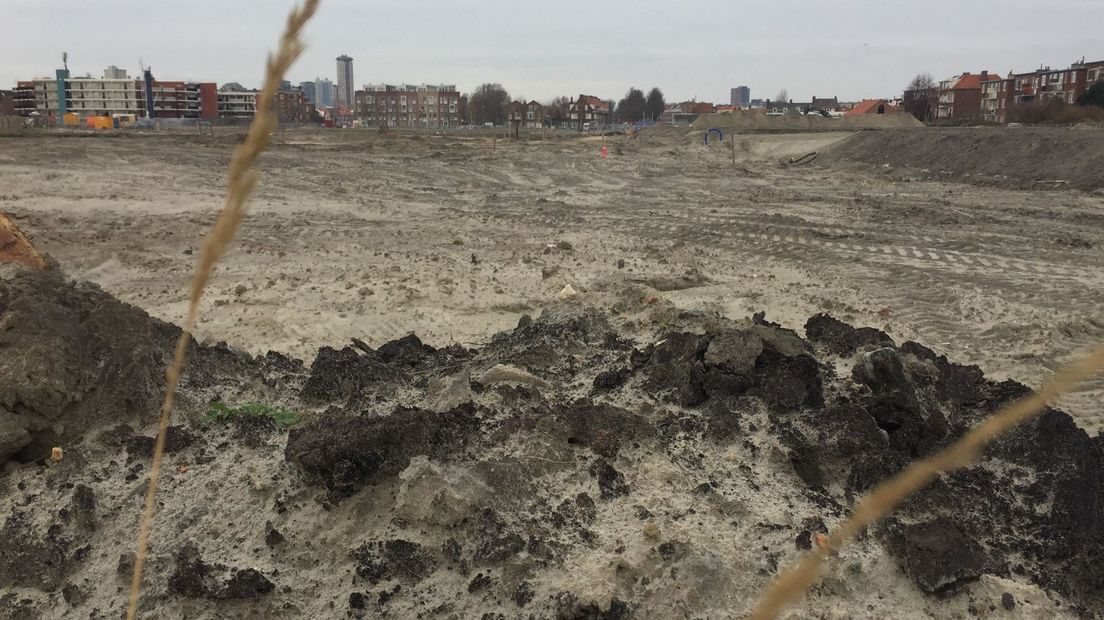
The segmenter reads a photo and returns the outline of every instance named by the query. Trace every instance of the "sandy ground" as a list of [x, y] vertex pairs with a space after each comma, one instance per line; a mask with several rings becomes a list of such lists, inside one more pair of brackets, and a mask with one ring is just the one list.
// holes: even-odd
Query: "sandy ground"
[[[263, 158], [263, 181], [237, 247], [224, 261], [209, 291], [197, 336], [258, 352], [273, 349], [308, 358], [321, 345], [340, 344], [355, 336], [374, 346], [412, 331], [433, 345], [478, 344], [550, 302], [565, 284], [595, 292], [628, 280], [649, 284], [681, 308], [710, 309], [736, 319], [764, 309], [770, 319], [799, 330], [807, 316], [825, 310], [855, 324], [880, 327], [899, 341], [915, 339], [961, 362], [977, 363], [991, 376], [1037, 385], [1053, 369], [1104, 336], [1104, 196], [1080, 192], [1004, 190], [902, 175], [899, 170], [836, 163], [784, 168], [778, 160], [826, 148], [847, 134], [738, 135], [736, 164], [726, 146], [704, 147], [699, 134], [668, 130], [610, 139], [610, 159], [599, 158], [600, 138], [563, 138], [508, 143], [485, 136], [382, 135], [367, 131], [287, 131]], [[42, 249], [57, 259], [66, 270], [163, 319], [179, 323], [185, 307], [185, 287], [204, 234], [221, 204], [226, 164], [239, 134], [0, 138], [0, 204]], [[1104, 426], [1100, 380], [1061, 404], [1092, 434]]]

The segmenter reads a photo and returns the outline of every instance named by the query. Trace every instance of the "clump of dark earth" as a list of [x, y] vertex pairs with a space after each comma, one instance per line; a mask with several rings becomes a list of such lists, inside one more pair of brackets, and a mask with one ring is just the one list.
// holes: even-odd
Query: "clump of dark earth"
[[944, 594], [954, 592], [970, 581], [978, 578], [986, 564], [986, 558], [983, 549], [979, 543], [966, 535], [952, 522], [944, 517], [918, 524], [902, 525], [895, 522], [886, 527], [892, 532], [888, 537], [895, 553], [900, 559], [906, 572], [923, 591], [932, 594]]
[[[172, 425], [167, 428], [166, 432], [164, 450], [168, 454], [173, 454], [189, 447], [196, 442], [198, 438], [196, 434], [180, 426]], [[133, 437], [127, 441], [126, 445], [128, 454], [132, 459], [148, 459], [152, 457], [157, 437], [141, 435]]]
[[640, 416], [621, 408], [606, 404], [596, 403], [588, 399], [581, 399], [573, 403], [555, 408], [553, 415], [557, 418], [557, 423], [569, 433], [568, 442], [590, 447], [595, 453], [605, 457], [615, 457], [621, 446], [625, 442], [651, 435], [653, 431], [647, 421]]
[[590, 470], [591, 475], [596, 477], [601, 499], [609, 501], [618, 497], [629, 495], [630, 488], [623, 475], [618, 471], [606, 460], [600, 458], [591, 465]]
[[683, 407], [694, 408], [706, 403], [710, 398], [724, 398], [746, 394], [758, 398], [774, 411], [789, 411], [803, 407], [819, 407], [824, 403], [819, 363], [808, 353], [808, 345], [792, 331], [768, 325], [755, 325], [746, 330], [733, 330], [716, 334], [670, 333], [656, 345], [635, 353], [633, 363], [644, 372], [645, 380], [643, 386], [651, 394]]
[[386, 579], [398, 579], [414, 582], [424, 579], [431, 573], [435, 564], [433, 557], [418, 544], [407, 540], [396, 539], [385, 541], [377, 541], [363, 545], [352, 552], [353, 557], [358, 563], [356, 570], [358, 576], [374, 584]]
[[48, 591], [54, 591], [63, 584], [70, 569], [79, 561], [80, 555], [76, 543], [61, 526], [55, 524], [43, 531], [33, 525], [28, 512], [14, 512], [6, 520], [0, 531], [0, 588], [25, 587]]
[[468, 440], [479, 430], [480, 422], [471, 403], [440, 414], [425, 410], [401, 408], [386, 416], [360, 416], [328, 415], [294, 429], [290, 432], [285, 453], [288, 461], [295, 463], [332, 492], [339, 495], [347, 495], [386, 476], [393, 476], [406, 467], [412, 457], [420, 455], [443, 458], [464, 449]]
[[189, 542], [180, 548], [176, 554], [174, 569], [168, 579], [168, 591], [190, 598], [213, 599], [247, 599], [260, 597], [270, 593], [275, 589], [275, 584], [259, 571], [253, 568], [231, 569], [219, 563], [208, 563], [202, 558], [200, 550], [196, 544]]
[[[825, 314], [812, 317], [802, 336], [766, 320], [734, 321], [688, 312], [671, 317], [660, 332], [619, 332], [616, 318], [601, 310], [563, 303], [493, 338], [485, 347], [434, 349], [411, 334], [375, 349], [358, 340], [343, 349], [322, 349], [310, 368], [277, 353], [253, 358], [227, 347], [192, 344], [168, 446], [173, 465], [203, 465], [225, 459], [262, 459], [283, 448], [262, 470], [243, 474], [259, 497], [279, 487], [274, 499], [249, 499], [259, 519], [227, 519], [215, 543], [201, 490], [179, 525], [182, 544], [149, 579], [151, 600], [168, 608], [188, 598], [230, 615], [277, 600], [306, 605], [296, 583], [276, 584], [305, 562], [324, 563], [328, 557], [303, 517], [365, 519], [350, 528], [331, 565], [349, 578], [330, 609], [366, 617], [376, 614], [606, 618], [646, 617], [658, 603], [648, 580], [621, 587], [613, 576], [602, 606], [547, 578], [581, 552], [633, 555], [625, 548], [644, 544], [649, 558], [679, 575], [700, 550], [681, 539], [609, 537], [607, 520], [629, 515], [635, 533], [654, 520], [680, 519], [692, 530], [703, 508], [741, 516], [732, 487], [753, 498], [763, 483], [747, 462], [731, 465], [732, 476], [717, 475], [718, 464], [730, 450], [780, 467], [768, 484], [789, 485], [818, 509], [785, 525], [765, 524], [780, 545], [766, 551], [774, 568], [783, 552], [811, 548], [856, 498], [912, 462], [946, 446], [1000, 407], [1031, 392], [1014, 381], [996, 382], [913, 341], [898, 345], [878, 329], [852, 327]], [[146, 481], [167, 356], [180, 332], [88, 285], [69, 282], [56, 273], [18, 271], [0, 278], [0, 351], [20, 351], [20, 356], [0, 355], [0, 495], [0, 606], [31, 616], [56, 613], [49, 600], [88, 607], [96, 591], [86, 573], [90, 558], [107, 555], [113, 590], [126, 584], [134, 557], [111, 548], [115, 520], [132, 513]], [[1104, 608], [1104, 439], [1090, 437], [1064, 412], [1050, 409], [989, 445], [977, 465], [943, 475], [909, 499], [860, 543], [884, 550], [931, 603], [958, 599], [986, 574], [1035, 584], [1086, 617]], [[254, 416], [224, 426], [199, 423], [207, 403], [253, 400], [258, 390], [304, 414], [289, 431]], [[692, 508], [676, 515], [649, 502], [655, 489], [638, 464], [667, 458], [687, 479], [675, 488]], [[472, 401], [437, 413], [428, 403], [429, 380], [459, 377]], [[509, 364], [541, 376], [548, 386], [480, 385], [474, 378], [496, 364]], [[66, 459], [51, 465], [46, 458], [52, 445], [65, 445]], [[203, 470], [180, 467], [176, 488]], [[1008, 595], [1000, 606], [1029, 605]], [[835, 374], [849, 367], [851, 382]], [[210, 498], [223, 490], [211, 481]]]
[[807, 321], [804, 328], [807, 337], [810, 341], [822, 345], [832, 354], [844, 357], [850, 356], [859, 351], [874, 348], [895, 347], [894, 341], [882, 331], [870, 327], [855, 328], [826, 314], [817, 314]]
[[593, 385], [594, 390], [598, 392], [608, 392], [617, 389], [624, 385], [631, 375], [631, 369], [627, 368], [617, 368], [617, 369], [602, 371], [595, 378]]
[[527, 542], [518, 531], [508, 525], [496, 511], [488, 507], [482, 511], [478, 518], [478, 525], [477, 538], [472, 555], [472, 561], [478, 565], [485, 565], [503, 562], [524, 550]]
[[364, 351], [349, 346], [339, 350], [324, 346], [319, 351], [303, 389], [302, 396], [306, 401], [345, 403], [366, 398], [380, 388], [408, 382], [409, 374], [406, 370], [392, 366], [383, 361], [378, 353], [370, 350]]
[[612, 600], [608, 608], [604, 610], [594, 603], [581, 603], [575, 594], [568, 592], [562, 592], [557, 596], [556, 613], [556, 618], [560, 620], [620, 620], [633, 617], [632, 609], [626, 602], [618, 599]]

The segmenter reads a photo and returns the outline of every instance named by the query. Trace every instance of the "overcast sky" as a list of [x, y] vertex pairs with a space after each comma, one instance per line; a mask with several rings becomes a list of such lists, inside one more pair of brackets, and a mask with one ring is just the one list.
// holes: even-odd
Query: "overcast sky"
[[[727, 104], [730, 86], [749, 85], [753, 98], [772, 98], [785, 87], [794, 100], [836, 95], [842, 100], [897, 96], [913, 75], [924, 70], [941, 79], [966, 70], [1027, 71], [1042, 65], [1065, 66], [1083, 56], [1104, 61], [1104, 0], [761, 0], [639, 1], [423, 0], [385, 1], [323, 0], [318, 16], [307, 26], [308, 49], [288, 77], [293, 83], [325, 76], [336, 81], [335, 57], [344, 53], [353, 57], [356, 87], [369, 82], [454, 83], [467, 92], [483, 82], [501, 82], [514, 97], [546, 100], [558, 95], [588, 94], [619, 99], [629, 87], [661, 87], [669, 101], [692, 99]], [[66, 50], [72, 74], [101, 77], [104, 66], [113, 64], [137, 74], [140, 58], [162, 80], [234, 81], [258, 88], [265, 52], [273, 46], [290, 3], [277, 0], [0, 0], [0, 34], [5, 42], [0, 57], [0, 86], [11, 87], [16, 80], [53, 74]]]

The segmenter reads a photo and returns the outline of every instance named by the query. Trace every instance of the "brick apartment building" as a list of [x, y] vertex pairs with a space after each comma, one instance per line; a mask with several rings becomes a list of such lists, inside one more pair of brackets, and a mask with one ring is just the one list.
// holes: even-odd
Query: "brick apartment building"
[[979, 121], [1005, 123], [1015, 119], [1016, 110], [1033, 106], [1073, 105], [1096, 82], [1104, 80], [1104, 61], [1087, 62], [1083, 60], [1063, 69], [1042, 68], [1026, 73], [1011, 73], [1006, 77], [991, 75], [984, 71], [979, 74], [966, 73], [942, 82], [936, 88], [919, 90], [905, 90], [902, 107], [922, 121], [953, 122]]
[[309, 119], [309, 101], [305, 93], [299, 88], [281, 90], [277, 93], [274, 105], [274, 110], [280, 122], [291, 123], [306, 123]]
[[16, 115], [16, 108], [14, 91], [4, 90], [0, 90], [0, 116], [12, 116]]
[[1007, 78], [991, 77], [981, 83], [981, 120], [994, 123], [1007, 123], [1009, 111], [1015, 104], [1015, 80], [1012, 76]]
[[[190, 118], [213, 119], [218, 117], [217, 87], [215, 83], [199, 83], [193, 82], [152, 80], [150, 87], [153, 98], [153, 118]], [[147, 111], [146, 90], [141, 82], [137, 82], [139, 86], [139, 111]]]
[[980, 120], [981, 114], [981, 83], [989, 79], [988, 71], [982, 71], [979, 75], [967, 72], [961, 75], [941, 82], [939, 86], [939, 98], [935, 118], [936, 122], [964, 122]]
[[1028, 73], [1013, 74], [1010, 78], [1014, 79], [1014, 105], [1029, 105], [1033, 104], [1046, 105], [1054, 102], [1073, 104], [1095, 83], [1104, 79], [1104, 61], [1090, 62], [1082, 62], [1072, 64], [1068, 69], [1052, 69], [1047, 67]]
[[429, 128], [433, 129], [459, 127], [461, 122], [460, 94], [454, 85], [407, 85], [371, 84], [355, 92], [355, 106], [352, 112], [368, 126], [375, 126], [399, 128]]

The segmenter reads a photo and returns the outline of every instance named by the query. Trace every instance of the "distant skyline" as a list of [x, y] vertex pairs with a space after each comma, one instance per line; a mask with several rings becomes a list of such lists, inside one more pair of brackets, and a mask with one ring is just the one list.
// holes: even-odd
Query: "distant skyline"
[[[747, 84], [756, 99], [772, 98], [784, 88], [794, 100], [836, 96], [845, 101], [898, 96], [915, 73], [929, 72], [938, 80], [967, 71], [1031, 71], [1041, 64], [1061, 68], [1079, 59], [1104, 60], [1104, 48], [1099, 29], [1104, 20], [1104, 0], [993, 0], [906, 2], [900, 0], [766, 3], [737, 0], [700, 2], [688, 8], [649, 0], [592, 4], [585, 15], [529, 0], [515, 0], [507, 13], [499, 2], [469, 0], [460, 4], [433, 0], [378, 5], [349, 0], [325, 0], [306, 32], [308, 49], [286, 78], [294, 84], [320, 77], [336, 81], [335, 58], [344, 53], [354, 58], [357, 90], [367, 83], [450, 83], [469, 93], [482, 82], [501, 82], [514, 98], [546, 100], [562, 95], [590, 94], [617, 100], [630, 88], [661, 87], [668, 101], [696, 100], [727, 104], [731, 87]], [[0, 88], [11, 88], [17, 80], [52, 75], [67, 51], [72, 74], [100, 77], [105, 66], [115, 65], [137, 75], [140, 57], [159, 79], [236, 82], [250, 88], [258, 87], [266, 53], [273, 47], [291, 3], [268, 0], [193, 0], [153, 5], [135, 0], [100, 0], [88, 4], [64, 0], [0, 1], [7, 44], [0, 60]]]

